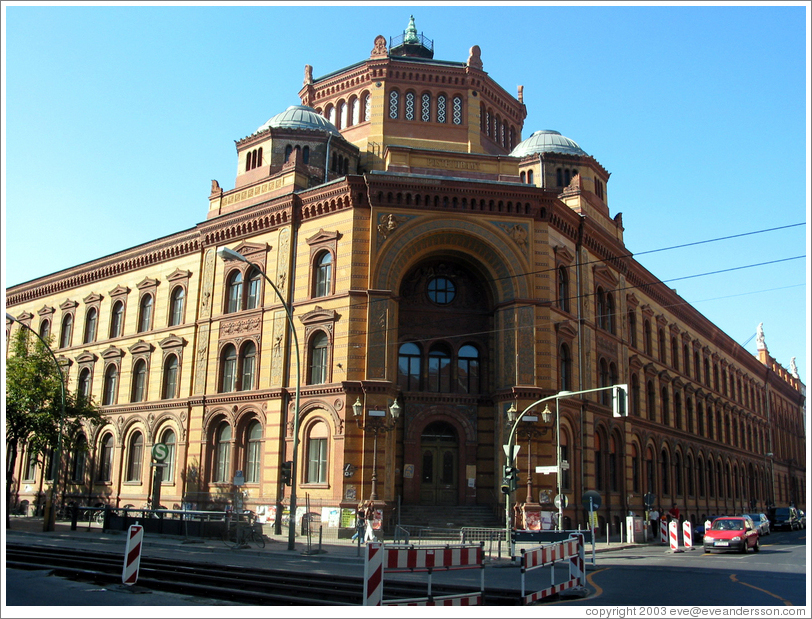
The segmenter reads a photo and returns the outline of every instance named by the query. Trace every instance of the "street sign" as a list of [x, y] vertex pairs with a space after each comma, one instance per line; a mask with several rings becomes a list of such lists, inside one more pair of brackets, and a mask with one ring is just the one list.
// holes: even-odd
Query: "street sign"
[[545, 474], [552, 474], [557, 473], [557, 466], [538, 466], [534, 469], [536, 473]]
[[564, 470], [568, 470], [570, 469], [570, 465], [568, 461], [564, 460], [561, 463], [561, 469]]
[[154, 461], [160, 462], [164, 461], [167, 457], [169, 453], [169, 450], [166, 444], [158, 443], [152, 446], [152, 457]]
[[592, 509], [595, 510], [600, 507], [602, 502], [601, 496], [597, 491], [591, 490], [584, 493], [582, 497], [582, 502], [585, 508], [589, 507], [591, 498]]
[[520, 447], [519, 445], [512, 445], [512, 455], [511, 452], [511, 445], [503, 445], [503, 450], [508, 460], [508, 462], [512, 462], [516, 457], [519, 451]]
[[568, 507], [568, 499], [566, 495], [560, 494], [555, 497], [554, 502], [555, 507], [559, 509], [566, 508]]
[[235, 474], [233, 481], [234, 486], [240, 486], [244, 485], [245, 481], [245, 479], [242, 471], [238, 470]]
[[644, 501], [646, 505], [646, 506], [650, 507], [654, 505], [656, 498], [656, 497], [653, 493], [649, 492], [644, 495]]

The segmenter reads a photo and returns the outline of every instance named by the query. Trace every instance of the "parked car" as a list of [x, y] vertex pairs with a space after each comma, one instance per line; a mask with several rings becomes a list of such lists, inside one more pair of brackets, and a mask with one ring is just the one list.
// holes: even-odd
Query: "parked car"
[[704, 551], [708, 553], [713, 552], [733, 551], [744, 553], [751, 547], [755, 553], [759, 551], [759, 535], [753, 522], [748, 516], [727, 516], [716, 518], [713, 522], [711, 528], [705, 532], [703, 543]]
[[800, 523], [798, 517], [797, 510], [793, 507], [779, 507], [768, 510], [767, 516], [770, 521], [771, 529], [788, 529], [792, 531], [800, 528]]
[[752, 513], [750, 514], [742, 514], [745, 516], [750, 517], [754, 524], [760, 536], [769, 535], [771, 531], [770, 530], [770, 521], [764, 513]]

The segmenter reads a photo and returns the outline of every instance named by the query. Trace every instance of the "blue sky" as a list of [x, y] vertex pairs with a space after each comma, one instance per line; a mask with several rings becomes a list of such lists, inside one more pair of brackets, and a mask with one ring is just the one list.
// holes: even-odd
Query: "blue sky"
[[434, 41], [436, 59], [466, 61], [471, 45], [480, 45], [485, 70], [512, 95], [521, 83], [528, 113], [522, 137], [540, 129], [555, 129], [575, 141], [612, 173], [607, 190], [611, 214], [622, 212], [627, 246], [647, 268], [753, 354], [755, 327], [762, 321], [770, 353], [787, 368], [793, 356], [806, 383], [809, 351], [808, 225], [665, 251], [652, 250], [807, 222], [809, 211], [808, 5], [783, 6], [555, 6], [520, 4], [513, 6], [368, 5], [350, 6], [32, 6], [6, 3], [4, 9], [3, 162], [4, 286], [14, 285], [189, 228], [205, 219], [211, 179], [232, 188], [237, 170], [234, 141], [252, 133], [269, 118], [298, 101], [305, 64], [312, 64], [316, 78], [368, 57], [376, 35], [401, 35], [413, 13], [418, 30]]

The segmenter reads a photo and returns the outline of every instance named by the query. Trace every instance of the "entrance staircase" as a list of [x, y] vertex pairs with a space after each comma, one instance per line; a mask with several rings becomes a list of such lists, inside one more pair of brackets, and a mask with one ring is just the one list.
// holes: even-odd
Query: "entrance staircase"
[[492, 528], [505, 527], [504, 514], [501, 519], [490, 505], [443, 506], [401, 505], [400, 524], [406, 527], [428, 527], [440, 529], [459, 529], [463, 527]]

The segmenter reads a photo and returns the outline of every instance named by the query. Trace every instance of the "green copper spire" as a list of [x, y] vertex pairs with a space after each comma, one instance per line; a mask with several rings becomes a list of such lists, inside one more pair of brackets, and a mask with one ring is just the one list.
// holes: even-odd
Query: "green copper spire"
[[410, 18], [409, 24], [407, 28], [404, 32], [404, 44], [418, 44], [419, 41], [413, 15]]

